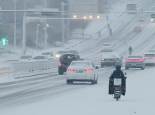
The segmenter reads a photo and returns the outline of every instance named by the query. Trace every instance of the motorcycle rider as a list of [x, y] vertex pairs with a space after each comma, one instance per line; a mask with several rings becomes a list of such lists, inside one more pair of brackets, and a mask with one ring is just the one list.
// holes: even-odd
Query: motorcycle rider
[[123, 70], [122, 72], [121, 67], [122, 66], [118, 65], [116, 66], [116, 70], [114, 70], [110, 78], [109, 85], [109, 94], [113, 94], [113, 79], [116, 78], [122, 78], [122, 95], [125, 95], [126, 85], [125, 77], [126, 78], [124, 75]]
[[130, 45], [129, 50], [129, 54], [131, 55], [133, 51], [132, 47]]

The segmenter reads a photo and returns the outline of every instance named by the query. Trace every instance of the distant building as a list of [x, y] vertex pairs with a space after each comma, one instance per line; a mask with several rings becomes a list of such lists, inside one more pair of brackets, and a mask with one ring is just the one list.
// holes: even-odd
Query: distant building
[[73, 13], [98, 13], [98, 0], [69, 0], [70, 8], [70, 12]]

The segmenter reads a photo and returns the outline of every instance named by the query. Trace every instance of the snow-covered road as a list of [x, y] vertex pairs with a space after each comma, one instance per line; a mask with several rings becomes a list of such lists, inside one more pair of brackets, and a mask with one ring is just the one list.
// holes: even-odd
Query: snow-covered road
[[[115, 114], [116, 115], [135, 115], [133, 114], [140, 115], [151, 115], [155, 114], [154, 106], [155, 100], [154, 101], [155, 94], [153, 93], [155, 85], [154, 82], [155, 78], [154, 75], [155, 73], [154, 68], [150, 68], [143, 71], [134, 69], [136, 70], [132, 71], [133, 72], [127, 71], [127, 91], [126, 96], [119, 101], [114, 100], [111, 95], [108, 95], [108, 72], [100, 74], [99, 81], [98, 85], [91, 85], [86, 83], [84, 84], [79, 84], [67, 85], [63, 84], [58, 87], [52, 87], [52, 84], [46, 84], [41, 87], [36, 87], [40, 92], [40, 96], [36, 97], [34, 96], [38, 94], [37, 90], [33, 91], [33, 89], [29, 89], [32, 93], [25, 90], [21, 92], [23, 94], [19, 95], [18, 93], [11, 94], [13, 95], [9, 97], [0, 98], [0, 103], [1, 107], [5, 105], [14, 107], [0, 109], [2, 115], [11, 115], [11, 113], [18, 115], [46, 115], [63, 115], [61, 114], [68, 115], [101, 115], [106, 114], [111, 115]], [[59, 83], [54, 81], [50, 83], [59, 84], [66, 80], [61, 80]], [[11, 103], [16, 100], [16, 104], [13, 106]], [[31, 98], [29, 100], [28, 98], [31, 94]], [[52, 89], [56, 91], [54, 93]], [[26, 97], [24, 101], [22, 100]], [[46, 91], [42, 91], [46, 89]]]

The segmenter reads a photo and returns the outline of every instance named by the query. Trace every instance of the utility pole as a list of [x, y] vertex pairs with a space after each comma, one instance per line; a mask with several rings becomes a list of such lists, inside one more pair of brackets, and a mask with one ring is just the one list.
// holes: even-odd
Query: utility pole
[[61, 3], [62, 9], [62, 42], [64, 48], [64, 7], [65, 3], [63, 2]]
[[23, 55], [25, 55], [26, 51], [26, 12], [24, 12], [23, 21]]
[[27, 9], [27, 0], [25, 0], [24, 6], [25, 8], [26, 11]]
[[[16, 46], [16, 12], [14, 12], [14, 52], [15, 54]], [[16, 11], [16, 8], [17, 0], [13, 0], [14, 4], [14, 8]]]
[[[47, 21], [45, 18], [45, 29], [44, 27], [45, 31], [45, 49], [47, 49]], [[45, 9], [47, 6], [47, 1], [45, 0]], [[46, 18], [46, 16], [44, 17]]]
[[[69, 21], [70, 15], [70, 5], [68, 5], [68, 29], [67, 42], [68, 42], [70, 35], [70, 19]], [[68, 4], [69, 4], [69, 0], [68, 0]]]

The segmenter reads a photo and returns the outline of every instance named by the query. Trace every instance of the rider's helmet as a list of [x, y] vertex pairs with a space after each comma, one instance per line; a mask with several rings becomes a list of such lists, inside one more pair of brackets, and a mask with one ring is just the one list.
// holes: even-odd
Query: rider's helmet
[[121, 65], [117, 65], [116, 68], [116, 70], [121, 70]]

